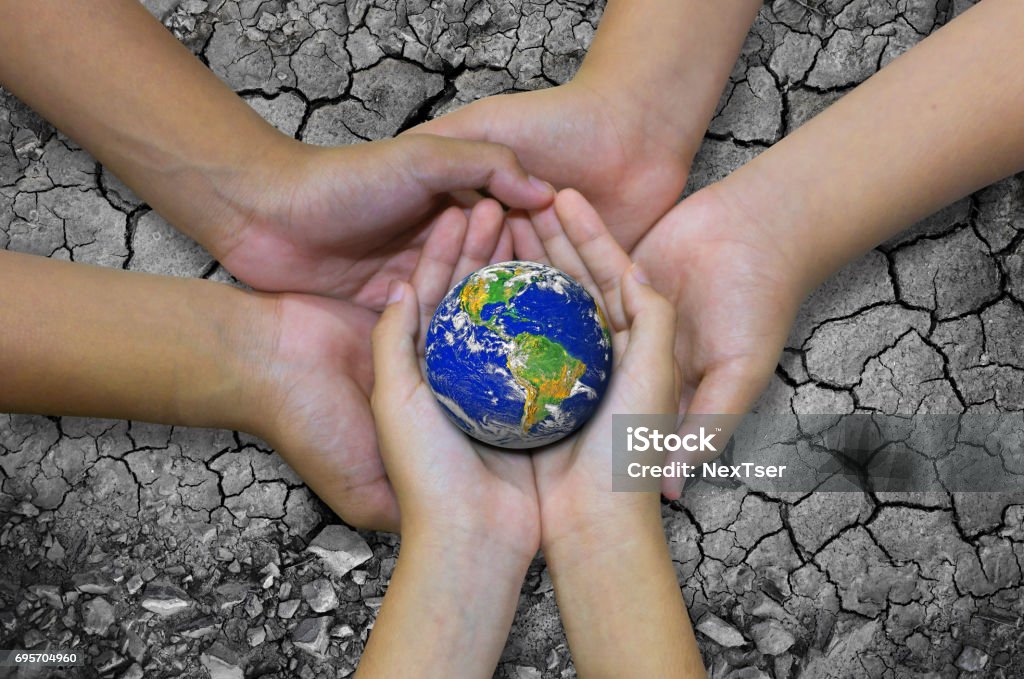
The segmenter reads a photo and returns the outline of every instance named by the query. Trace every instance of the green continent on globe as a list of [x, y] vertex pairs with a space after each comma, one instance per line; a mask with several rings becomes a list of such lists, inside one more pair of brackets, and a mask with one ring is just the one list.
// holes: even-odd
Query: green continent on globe
[[526, 390], [526, 396], [522, 421], [522, 431], [528, 431], [547, 415], [546, 404], [558, 405], [571, 395], [574, 384], [586, 371], [586, 365], [569, 354], [562, 345], [545, 337], [523, 332], [512, 339], [512, 349], [508, 358], [508, 366], [516, 382]]
[[467, 281], [460, 293], [460, 306], [469, 316], [472, 323], [485, 326], [512, 345], [506, 362], [514, 380], [525, 390], [526, 394], [521, 421], [522, 430], [526, 432], [548, 415], [547, 405], [558, 405], [571, 395], [574, 384], [587, 370], [587, 364], [573, 357], [560, 343], [548, 338], [525, 332], [509, 338], [497, 314], [486, 321], [482, 318], [483, 309], [492, 304], [505, 304], [499, 315], [513, 317], [518, 316], [511, 306], [512, 299], [533, 280], [534, 274], [529, 278], [522, 277], [524, 270], [517, 268], [513, 270], [496, 270], [486, 277], [477, 275]]

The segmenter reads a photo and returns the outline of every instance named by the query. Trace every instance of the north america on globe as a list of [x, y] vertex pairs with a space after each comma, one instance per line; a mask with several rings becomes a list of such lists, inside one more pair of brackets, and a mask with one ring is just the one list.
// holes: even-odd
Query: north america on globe
[[427, 378], [432, 391], [449, 417], [466, 433], [483, 442], [500, 447], [522, 449], [550, 444], [576, 431], [592, 416], [605, 392], [611, 371], [611, 337], [605, 318], [592, 296], [572, 277], [553, 267], [533, 262], [513, 261], [484, 267], [470, 275], [453, 288], [439, 304], [427, 332], [425, 354]]

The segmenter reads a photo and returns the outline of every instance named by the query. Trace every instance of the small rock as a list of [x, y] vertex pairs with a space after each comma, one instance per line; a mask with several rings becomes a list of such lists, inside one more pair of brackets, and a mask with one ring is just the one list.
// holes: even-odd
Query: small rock
[[528, 666], [514, 666], [511, 671], [511, 676], [515, 679], [541, 679], [542, 675], [541, 671], [537, 668]]
[[771, 679], [771, 676], [762, 670], [756, 667], [745, 667], [734, 670], [725, 676], [725, 679]]
[[72, 577], [72, 583], [77, 590], [84, 593], [93, 594], [109, 594], [114, 588], [114, 583], [109, 577], [97, 571], [91, 571], [77, 574]]
[[146, 566], [143, 570], [140, 575], [144, 581], [149, 582], [156, 578], [156, 573], [154, 569], [150, 566]]
[[368, 573], [364, 570], [353, 570], [351, 573], [352, 580], [356, 585], [361, 586], [366, 582]]
[[329, 642], [328, 629], [331, 619], [328, 615], [314, 618], [308, 618], [301, 621], [292, 632], [292, 640], [295, 646], [314, 657], [323, 658], [326, 652]]
[[134, 663], [121, 675], [120, 679], [143, 679], [144, 675], [142, 668], [138, 663]]
[[769, 620], [755, 624], [751, 629], [750, 633], [759, 651], [766, 655], [780, 655], [789, 649], [795, 642], [795, 637], [787, 630], [774, 620]]
[[139, 574], [135, 574], [126, 582], [125, 586], [129, 594], [133, 595], [139, 591], [145, 583]]
[[121, 675], [120, 679], [143, 679], [144, 676], [142, 668], [138, 663], [134, 663]]
[[93, 661], [95, 670], [101, 675], [108, 675], [127, 662], [126, 658], [113, 651], [108, 649], [102, 653]]
[[358, 533], [342, 525], [331, 525], [325, 527], [314, 539], [307, 549], [321, 558], [327, 568], [331, 570], [337, 577], [342, 577], [357, 566], [372, 558], [373, 554], [369, 546]]
[[26, 648], [33, 648], [45, 642], [46, 638], [39, 630], [32, 628], [25, 632], [23, 636], [23, 643]]
[[711, 613], [706, 613], [697, 624], [696, 629], [723, 647], [736, 647], [741, 646], [747, 643], [742, 634], [734, 627], [724, 620]]
[[97, 597], [83, 604], [83, 616], [84, 622], [83, 629], [88, 634], [99, 636], [105, 635], [110, 626], [114, 621], [114, 607], [102, 597]]
[[238, 665], [238, 659], [235, 653], [221, 644], [215, 642], [207, 651], [200, 655], [200, 663], [209, 671], [211, 679], [244, 679], [244, 672]]
[[325, 578], [320, 578], [302, 586], [302, 595], [313, 611], [318, 613], [322, 613], [333, 609], [337, 607], [339, 602], [335, 591], [330, 581]]
[[39, 516], [40, 510], [33, 504], [27, 501], [23, 501], [14, 509], [17, 513], [27, 517], [32, 518]]
[[251, 618], [256, 618], [264, 612], [264, 608], [262, 602], [256, 595], [252, 595], [247, 601], [244, 609], [247, 615]]
[[346, 624], [340, 624], [333, 627], [330, 631], [330, 636], [336, 638], [346, 638], [354, 636], [354, 631], [350, 625]]
[[224, 610], [229, 609], [245, 601], [250, 589], [249, 584], [242, 582], [226, 582], [218, 586], [215, 591], [219, 605], [220, 610]]
[[252, 647], [256, 647], [262, 644], [266, 639], [266, 633], [263, 626], [247, 629], [247, 640], [251, 648]]
[[263, 580], [261, 582], [262, 589], [268, 589], [273, 586], [276, 578], [280, 576], [280, 571], [275, 563], [272, 562], [267, 564], [264, 568], [260, 570], [260, 574], [264, 576]]
[[63, 547], [59, 541], [54, 540], [53, 544], [47, 549], [45, 555], [48, 561], [55, 563], [62, 563], [66, 553]]
[[192, 601], [185, 592], [178, 587], [168, 582], [154, 582], [148, 584], [145, 590], [141, 604], [143, 608], [162, 616], [170, 616], [192, 607]]
[[44, 601], [53, 608], [61, 611], [64, 607], [64, 602], [59, 588], [55, 585], [31, 585], [28, 590], [35, 596]]
[[215, 634], [221, 627], [221, 623], [215, 618], [211, 616], [205, 616], [190, 622], [186, 625], [178, 629], [178, 633], [185, 637], [194, 639], [201, 638]]
[[956, 660], [956, 665], [963, 670], [971, 672], [981, 671], [987, 665], [989, 658], [988, 654], [978, 648], [970, 646], [965, 646]]
[[301, 602], [298, 598], [281, 602], [278, 605], [277, 611], [278, 617], [285, 619], [289, 619], [294, 616]]

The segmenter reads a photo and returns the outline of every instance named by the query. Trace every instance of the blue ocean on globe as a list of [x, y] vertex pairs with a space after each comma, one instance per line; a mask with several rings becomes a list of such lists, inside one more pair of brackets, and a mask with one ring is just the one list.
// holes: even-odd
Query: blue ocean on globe
[[592, 296], [573, 278], [553, 267], [531, 262], [513, 261], [484, 267], [465, 278], [448, 293], [435, 312], [426, 336], [426, 372], [431, 389], [446, 413], [464, 432], [483, 442], [499, 447], [522, 449], [546, 445], [573, 433], [592, 416], [605, 392], [611, 371], [611, 337], [605, 318]]

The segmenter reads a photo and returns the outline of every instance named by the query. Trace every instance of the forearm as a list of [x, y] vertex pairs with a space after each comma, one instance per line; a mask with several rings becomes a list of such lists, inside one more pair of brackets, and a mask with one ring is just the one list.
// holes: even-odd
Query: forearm
[[472, 678], [490, 678], [500, 658], [516, 608], [528, 562], [515, 557], [504, 559], [499, 548], [492, 548], [484, 541], [469, 543], [443, 536], [422, 536], [411, 529], [404, 531], [400, 556], [386, 596], [356, 675], [358, 679], [425, 676]]
[[0, 411], [131, 419], [184, 425], [252, 429], [251, 395], [242, 377], [248, 356], [246, 323], [256, 301], [248, 293], [217, 283], [131, 273], [0, 251]]
[[1024, 54], [1019, 37], [1024, 26], [1024, 4], [1014, 0], [986, 0], [957, 18], [810, 122], [723, 181], [719, 186], [735, 203], [743, 205], [806, 263], [804, 287], [810, 289], [844, 264], [905, 227], [964, 195], [1024, 168]]
[[582, 529], [562, 537], [556, 544], [546, 544], [544, 550], [566, 632], [578, 674], [586, 679], [628, 677], [674, 677], [690, 679], [706, 676], [657, 512], [652, 512], [642, 521], [625, 522], [620, 519], [592, 524], [593, 530]]
[[762, 2], [753, 0], [609, 0], [593, 42], [576, 78], [616, 97], [635, 102], [637, 111], [645, 117], [649, 132], [692, 157], [697, 151], [746, 36]]
[[171, 222], [216, 253], [229, 217], [230, 186], [239, 170], [253, 171], [264, 157], [290, 142], [265, 122], [165, 30], [137, 0], [100, 0], [84, 2], [0, 0], [0, 83], [93, 154]]

